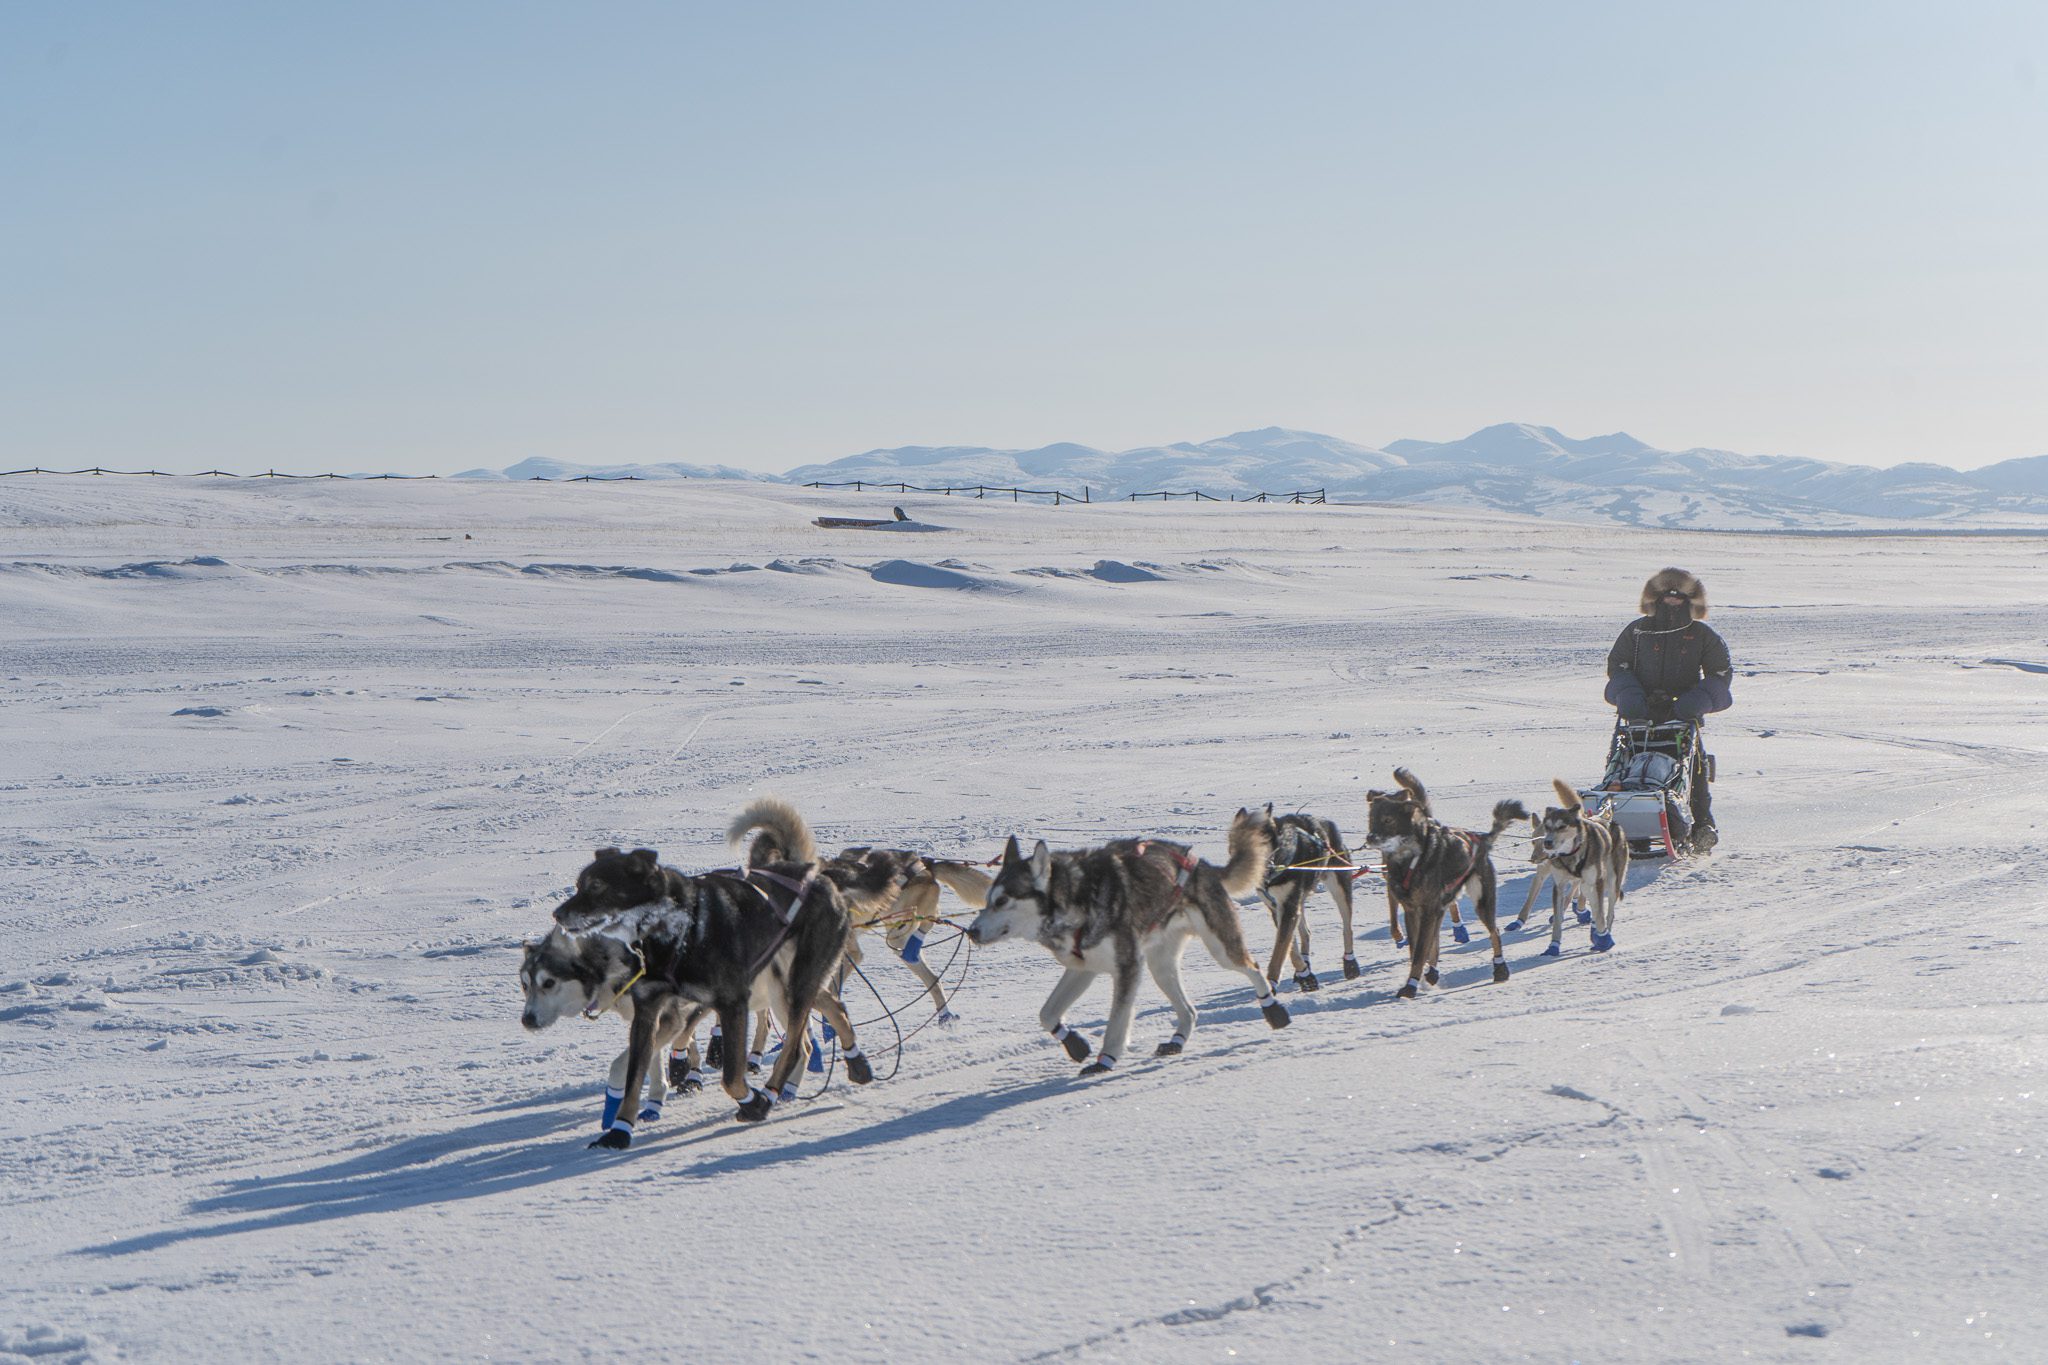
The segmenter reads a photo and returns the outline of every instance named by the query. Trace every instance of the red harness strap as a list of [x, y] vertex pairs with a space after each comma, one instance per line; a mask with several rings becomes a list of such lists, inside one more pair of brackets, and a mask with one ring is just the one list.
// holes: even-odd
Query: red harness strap
[[[1179, 869], [1175, 879], [1172, 899], [1168, 902], [1166, 912], [1169, 916], [1179, 905], [1194, 872], [1200, 865], [1200, 860], [1192, 855], [1169, 847], [1162, 848]], [[1075, 930], [1073, 952], [1077, 959], [1083, 955], [1086, 924]], [[1140, 858], [1146, 856], [1154, 840], [1138, 840], [1131, 853], [1125, 856]]]

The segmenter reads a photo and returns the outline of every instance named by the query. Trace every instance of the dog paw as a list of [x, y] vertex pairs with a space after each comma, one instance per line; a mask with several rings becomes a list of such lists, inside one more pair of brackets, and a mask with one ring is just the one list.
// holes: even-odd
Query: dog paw
[[597, 1139], [587, 1145], [591, 1149], [623, 1150], [629, 1147], [631, 1140], [631, 1132], [617, 1127], [608, 1130]]
[[1089, 1044], [1078, 1032], [1069, 1031], [1059, 1040], [1070, 1058], [1075, 1061], [1084, 1061], [1088, 1059], [1091, 1050]]
[[1403, 937], [1396, 936], [1393, 940], [1393, 946], [1398, 948], [1407, 946], [1407, 940]]
[[856, 1053], [842, 1057], [848, 1080], [855, 1085], [865, 1085], [874, 1081], [874, 1074], [869, 1061], [864, 1054]]
[[1320, 989], [1320, 984], [1318, 979], [1312, 971], [1295, 974], [1294, 981], [1299, 991], [1306, 992], [1313, 992]]
[[764, 1091], [756, 1090], [750, 1094], [749, 1098], [738, 1106], [736, 1116], [739, 1122], [762, 1122], [768, 1117], [772, 1104], [771, 1098]]
[[1098, 1059], [1081, 1069], [1079, 1075], [1084, 1078], [1112, 1073], [1114, 1062], [1110, 1059]]
[[1262, 1015], [1270, 1027], [1277, 1030], [1288, 1026], [1291, 1021], [1291, 1017], [1285, 1007], [1276, 1000], [1269, 999], [1262, 1007]]
[[645, 1106], [639, 1112], [636, 1119], [637, 1123], [646, 1123], [657, 1121], [661, 1115], [661, 1109], [656, 1106]]
[[1453, 924], [1452, 932], [1454, 941], [1459, 944], [1466, 944], [1470, 942], [1470, 933], [1466, 926], [1462, 923]]
[[1433, 986], [1438, 984], [1440, 979], [1440, 975], [1436, 967], [1432, 966], [1425, 970], [1423, 980], [1428, 984]]
[[675, 1088], [679, 1093], [690, 1094], [700, 1092], [704, 1089], [703, 1079], [694, 1072], [685, 1076], [680, 1082], [676, 1083]]
[[1348, 980], [1357, 979], [1362, 973], [1357, 959], [1353, 956], [1347, 956], [1342, 961], [1344, 978]]
[[1540, 955], [1547, 957], [1557, 957], [1561, 955], [1561, 947], [1559, 943], [1553, 942], [1544, 949]]
[[1154, 1057], [1168, 1057], [1181, 1055], [1185, 1043], [1180, 1037], [1176, 1036], [1157, 1046]]
[[1590, 911], [1581, 909], [1574, 911], [1576, 922], [1581, 925], [1591, 924], [1592, 920], [1592, 915]]
[[667, 1062], [667, 1072], [668, 1084], [673, 1088], [681, 1088], [689, 1077], [691, 1069], [686, 1057], [672, 1055]]
[[940, 1010], [933, 1018], [933, 1022], [942, 1026], [951, 1025], [959, 1021], [960, 1016], [948, 1007]]
[[1527, 927], [1522, 919], [1517, 918], [1505, 926], [1505, 932], [1521, 932]]
[[1403, 999], [1415, 999], [1418, 993], [1415, 984], [1409, 981], [1396, 991], [1396, 998]]
[[1611, 935], [1595, 932], [1591, 937], [1591, 946], [1594, 951], [1603, 953], [1611, 950], [1614, 946], [1614, 941]]
[[707, 1068], [713, 1070], [719, 1069], [722, 1065], [724, 1048], [722, 1035], [713, 1035], [704, 1051], [704, 1061]]
[[1496, 984], [1503, 983], [1509, 980], [1510, 974], [1508, 967], [1504, 963], [1496, 962], [1492, 968], [1492, 981]]

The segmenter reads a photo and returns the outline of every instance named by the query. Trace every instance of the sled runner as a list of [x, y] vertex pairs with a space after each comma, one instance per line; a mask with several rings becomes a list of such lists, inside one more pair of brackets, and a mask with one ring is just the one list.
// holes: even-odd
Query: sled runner
[[1713, 779], [1714, 757], [1704, 751], [1701, 725], [1695, 721], [1646, 722], [1618, 719], [1602, 781], [1580, 792], [1588, 815], [1610, 810], [1636, 856], [1680, 856], [1680, 849], [1690, 849], [1693, 782]]

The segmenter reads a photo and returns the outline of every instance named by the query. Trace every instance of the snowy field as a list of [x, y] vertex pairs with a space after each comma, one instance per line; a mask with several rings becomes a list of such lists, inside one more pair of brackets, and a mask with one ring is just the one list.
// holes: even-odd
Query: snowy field
[[[2042, 1102], [2048, 764], [2048, 539], [1678, 535], [1409, 508], [1139, 505], [1056, 508], [902, 498], [928, 534], [817, 530], [813, 515], [887, 515], [891, 501], [759, 485], [304, 484], [26, 477], [0, 480], [0, 927], [0, 1359], [1129, 1360], [2040, 1360], [2048, 1357]], [[1445, 986], [1405, 1003], [1376, 888], [1361, 882], [1362, 979], [1338, 976], [1334, 907], [1311, 902], [1325, 987], [1269, 1032], [1238, 978], [1188, 954], [1202, 1026], [1179, 1060], [1144, 1058], [1171, 1023], [1147, 982], [1127, 1068], [1087, 1083], [1034, 1022], [1058, 969], [1034, 946], [1000, 944], [966, 961], [957, 1025], [918, 1032], [892, 1080], [796, 1103], [744, 1128], [718, 1093], [680, 1100], [623, 1155], [589, 1151], [617, 1021], [520, 1030], [517, 957], [595, 845], [648, 843], [684, 870], [729, 862], [718, 831], [751, 795], [789, 796], [830, 846], [866, 841], [984, 859], [1012, 832], [1070, 847], [1146, 832], [1186, 839], [1217, 860], [1231, 811], [1264, 800], [1362, 824], [1364, 789], [1409, 764], [1456, 823], [1598, 772], [1606, 741], [1601, 662], [1650, 571], [1674, 562], [1702, 575], [1738, 664], [1737, 707], [1713, 723], [1723, 846], [1711, 859], [1635, 870], [1611, 955], [1520, 935], [1505, 986], [1488, 983], [1484, 942], [1445, 948]], [[869, 974], [899, 1004], [918, 987], [877, 946]], [[1522, 903], [1522, 843], [1502, 855], [1506, 907]], [[1106, 985], [1074, 1017], [1099, 1036]], [[881, 1025], [863, 1039], [886, 1073], [892, 1042]], [[1272, 932], [1253, 906], [1247, 936], [1262, 957]]]

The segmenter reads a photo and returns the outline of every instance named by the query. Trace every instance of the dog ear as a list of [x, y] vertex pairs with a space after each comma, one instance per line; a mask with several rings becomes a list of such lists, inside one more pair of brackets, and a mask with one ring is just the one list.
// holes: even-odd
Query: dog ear
[[1043, 886], [1049, 881], [1050, 861], [1050, 851], [1046, 842], [1041, 839], [1036, 842], [1031, 858], [1031, 869], [1034, 883]]
[[1264, 810], [1266, 816], [1269, 820], [1273, 817], [1274, 807], [1272, 801], [1265, 804]]
[[653, 871], [658, 864], [658, 855], [656, 851], [650, 848], [639, 848], [634, 850], [627, 856], [643, 871]]
[[1004, 867], [1024, 860], [1021, 849], [1016, 837], [1013, 833], [1008, 839], [1002, 857]]
[[594, 851], [593, 859], [602, 859], [620, 855], [621, 851], [617, 846], [605, 846]]

